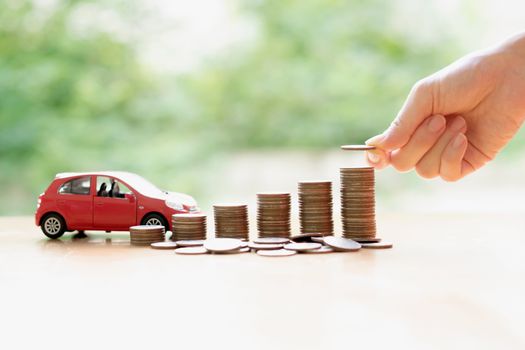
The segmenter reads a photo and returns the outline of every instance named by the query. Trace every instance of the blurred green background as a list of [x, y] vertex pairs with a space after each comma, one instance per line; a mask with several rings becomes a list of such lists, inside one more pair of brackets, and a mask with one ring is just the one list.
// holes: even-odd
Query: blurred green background
[[[268, 150], [314, 152], [337, 149], [341, 144], [362, 142], [385, 128], [396, 114], [412, 84], [471, 50], [496, 42], [519, 28], [519, 2], [511, 2], [504, 12], [497, 1], [408, 1], [264, 0], [162, 1], [144, 1], [0, 0], [0, 192], [0, 215], [33, 213], [38, 194], [44, 190], [57, 172], [93, 170], [125, 170], [139, 173], [163, 188], [190, 193], [203, 202], [213, 196], [214, 172], [224, 166], [228, 156], [241, 151], [264, 152]], [[510, 148], [522, 149], [522, 132]], [[406, 181], [417, 181], [413, 175]]]

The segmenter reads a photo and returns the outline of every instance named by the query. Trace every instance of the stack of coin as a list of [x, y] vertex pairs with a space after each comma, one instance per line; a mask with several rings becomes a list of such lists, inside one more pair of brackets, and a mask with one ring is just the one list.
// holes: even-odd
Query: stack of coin
[[258, 193], [257, 196], [258, 201], [257, 220], [259, 237], [289, 237], [291, 229], [290, 221], [291, 205], [291, 197], [290, 193]]
[[376, 234], [375, 207], [375, 172], [373, 167], [355, 167], [351, 168], [340, 168], [341, 184], [341, 210], [343, 229], [343, 237], [358, 240], [374, 239]]
[[310, 181], [299, 182], [298, 191], [299, 197], [301, 233], [320, 233], [323, 235], [332, 235], [334, 227], [332, 213], [332, 183], [329, 181], [320, 181], [316, 182]]
[[173, 214], [172, 217], [172, 235], [171, 239], [174, 241], [189, 240], [202, 240], [206, 239], [206, 215], [202, 214]]
[[217, 204], [213, 206], [214, 210], [215, 228], [215, 234], [217, 238], [227, 238], [248, 239], [249, 235], [248, 212], [248, 206], [245, 204]]
[[133, 226], [129, 228], [130, 234], [130, 240], [131, 244], [136, 245], [149, 245], [156, 242], [161, 242], [165, 240], [165, 227], [160, 225], [140, 225], [138, 226]]

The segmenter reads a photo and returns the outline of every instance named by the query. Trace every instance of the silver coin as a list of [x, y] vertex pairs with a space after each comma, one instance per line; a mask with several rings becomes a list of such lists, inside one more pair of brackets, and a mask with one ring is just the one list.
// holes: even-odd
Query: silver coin
[[204, 248], [211, 252], [226, 252], [236, 250], [242, 248], [242, 243], [239, 239], [227, 238], [215, 238], [213, 239], [209, 239], [204, 242]]
[[361, 151], [372, 150], [376, 148], [375, 146], [367, 145], [345, 145], [341, 146], [341, 149], [346, 150], [357, 151]]
[[295, 242], [307, 242], [311, 241], [313, 237], [321, 237], [323, 236], [322, 233], [302, 233], [304, 234], [300, 234], [292, 235], [289, 239]]
[[151, 247], [155, 249], [174, 249], [178, 247], [178, 245], [174, 242], [154, 242], [156, 243], [151, 243]]
[[356, 251], [360, 249], [361, 245], [353, 240], [341, 237], [330, 236], [324, 238], [324, 243], [329, 246], [333, 248], [336, 251]]
[[250, 242], [248, 246], [249, 248], [257, 250], [273, 250], [282, 249], [284, 245], [285, 244], [262, 244]]
[[301, 243], [290, 243], [285, 245], [283, 249], [289, 250], [296, 251], [300, 252], [308, 250], [312, 250], [321, 248], [322, 245], [320, 243], [310, 242], [303, 242]]
[[139, 225], [135, 226], [131, 226], [129, 229], [129, 230], [138, 231], [151, 231], [164, 230], [165, 228], [164, 226], [158, 225]]
[[361, 244], [366, 243], [377, 243], [381, 242], [381, 238], [375, 237], [377, 238], [354, 238], [355, 241]]
[[310, 239], [314, 242], [320, 243], [324, 243], [324, 238], [327, 237], [331, 237], [329, 236], [323, 236], [319, 237], [313, 237]]
[[220, 254], [218, 255], [225, 254], [235, 254], [244, 253], [248, 253], [250, 252], [250, 248], [248, 247], [244, 247], [239, 249], [229, 251], [219, 252], [214, 252], [214, 254]]
[[297, 254], [297, 252], [289, 250], [283, 249], [280, 249], [276, 250], [261, 250], [257, 251], [257, 254], [261, 256], [270, 257], [280, 257], [291, 256]]
[[287, 238], [275, 237], [260, 237], [255, 239], [254, 238], [253, 242], [259, 244], [284, 244], [289, 242], [289, 239]]
[[317, 249], [309, 250], [307, 250], [300, 253], [315, 254], [319, 254], [332, 253], [334, 252], [333, 248], [332, 248], [328, 246], [323, 246]]
[[202, 247], [197, 247], [193, 246], [195, 247], [184, 247], [175, 249], [175, 253], [179, 254], [188, 255], [192, 255], [207, 254], [208, 252], [206, 248]]
[[175, 242], [179, 247], [188, 247], [203, 246], [205, 240], [180, 240]]
[[389, 242], [378, 242], [376, 243], [363, 243], [361, 244], [362, 248], [371, 249], [388, 249], [393, 247], [393, 244]]

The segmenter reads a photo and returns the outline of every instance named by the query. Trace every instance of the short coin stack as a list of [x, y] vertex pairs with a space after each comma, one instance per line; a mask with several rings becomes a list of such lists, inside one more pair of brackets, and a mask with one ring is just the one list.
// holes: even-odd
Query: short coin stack
[[341, 184], [341, 211], [343, 230], [343, 237], [360, 241], [373, 240], [376, 235], [375, 206], [375, 173], [373, 167], [355, 167], [351, 168], [340, 168]]
[[138, 226], [133, 226], [129, 228], [130, 234], [130, 240], [131, 244], [136, 245], [149, 245], [156, 242], [161, 242], [165, 240], [165, 226], [149, 225], [140, 225]]
[[289, 237], [291, 230], [290, 218], [291, 210], [291, 197], [290, 193], [258, 193], [257, 196], [258, 204], [257, 215], [258, 233], [259, 237]]
[[206, 215], [202, 214], [173, 214], [172, 217], [172, 235], [171, 239], [174, 241], [187, 240], [202, 240], [206, 239]]
[[215, 228], [215, 234], [217, 238], [228, 238], [249, 239], [248, 206], [245, 204], [217, 204], [213, 206], [214, 210]]
[[334, 227], [332, 212], [332, 183], [329, 181], [305, 181], [299, 183], [298, 188], [299, 198], [301, 233], [320, 233], [323, 235], [332, 235]]

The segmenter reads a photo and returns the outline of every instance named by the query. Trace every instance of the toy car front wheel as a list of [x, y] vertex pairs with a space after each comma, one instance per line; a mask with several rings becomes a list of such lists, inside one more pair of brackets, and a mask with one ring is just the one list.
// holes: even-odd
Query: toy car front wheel
[[167, 232], [168, 229], [169, 231], [169, 227], [164, 217], [160, 215], [152, 213], [153, 214], [146, 215], [141, 222], [142, 225], [157, 225], [164, 226]]
[[41, 229], [46, 236], [52, 239], [57, 239], [63, 235], [66, 230], [66, 225], [64, 219], [60, 215], [54, 214], [48, 214], [42, 221], [41, 225]]

